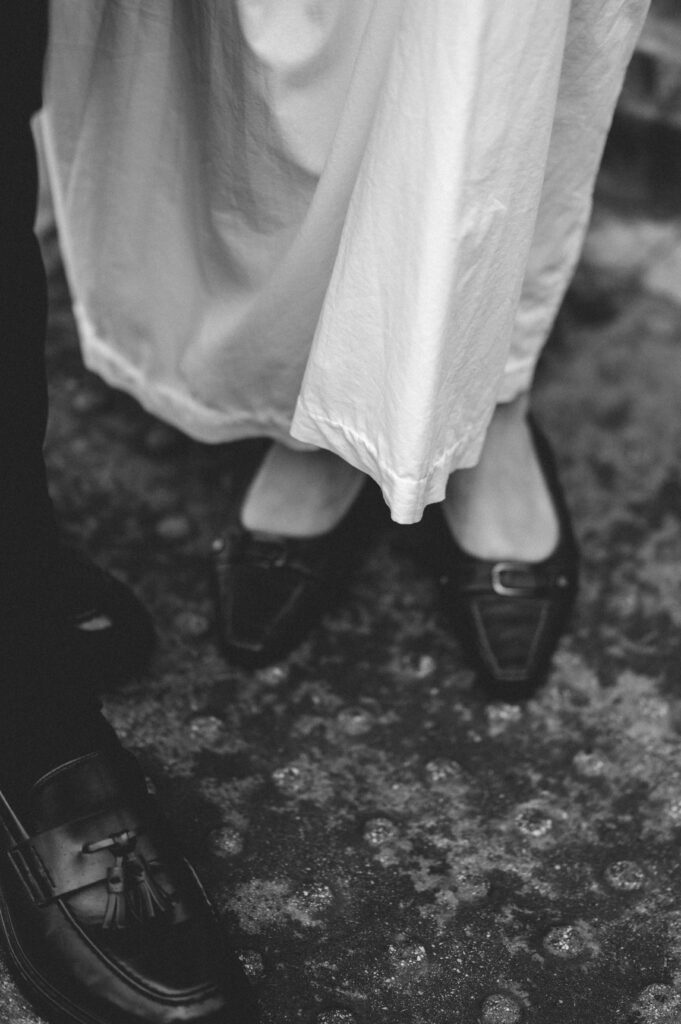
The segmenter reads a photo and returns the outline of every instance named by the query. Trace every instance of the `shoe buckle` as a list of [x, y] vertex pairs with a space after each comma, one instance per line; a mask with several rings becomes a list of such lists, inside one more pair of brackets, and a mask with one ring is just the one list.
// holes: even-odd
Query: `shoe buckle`
[[[531, 569], [525, 564], [521, 562], [505, 561], [496, 563], [491, 569], [491, 579], [493, 590], [497, 595], [510, 597], [519, 596], [527, 596], [536, 592], [537, 582]], [[509, 576], [513, 580], [521, 582], [508, 582]]]

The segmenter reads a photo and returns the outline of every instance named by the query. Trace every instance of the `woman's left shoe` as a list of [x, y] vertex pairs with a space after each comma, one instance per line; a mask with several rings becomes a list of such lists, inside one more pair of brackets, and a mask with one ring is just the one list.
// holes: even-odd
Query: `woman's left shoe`
[[236, 515], [231, 528], [213, 544], [211, 574], [219, 640], [225, 654], [230, 661], [249, 668], [262, 667], [285, 656], [301, 642], [333, 602], [375, 534], [379, 519], [379, 494], [375, 485], [367, 479], [349, 510], [333, 530], [307, 538], [295, 538], [247, 530]]
[[530, 425], [537, 455], [556, 511], [560, 530], [558, 544], [550, 556], [540, 562], [526, 562], [512, 559], [491, 561], [475, 557], [458, 544], [446, 522], [441, 506], [429, 506], [424, 516], [427, 557], [439, 580], [442, 606], [483, 686], [491, 698], [513, 701], [529, 698], [545, 680], [551, 660], [573, 606], [577, 592], [579, 556], [568, 509], [549, 442], [531, 418]]

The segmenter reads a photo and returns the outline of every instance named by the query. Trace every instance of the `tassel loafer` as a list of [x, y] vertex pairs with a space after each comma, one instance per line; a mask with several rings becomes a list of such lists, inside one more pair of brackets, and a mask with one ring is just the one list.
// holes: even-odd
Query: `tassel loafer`
[[531, 418], [529, 422], [539, 462], [545, 477], [559, 523], [559, 541], [550, 556], [538, 562], [481, 559], [464, 550], [457, 542], [447, 524], [441, 506], [432, 506], [425, 511], [426, 547], [429, 561], [438, 578], [442, 607], [483, 687], [493, 699], [515, 701], [529, 698], [545, 680], [554, 653], [574, 604], [577, 590], [579, 556], [568, 509], [549, 442]]
[[79, 756], [49, 772], [35, 784], [19, 810], [0, 792], [0, 929], [17, 980], [48, 1020], [67, 1024], [256, 1024], [249, 988], [236, 958], [225, 950], [219, 924], [191, 867], [178, 851], [147, 789], [136, 761], [123, 750]]

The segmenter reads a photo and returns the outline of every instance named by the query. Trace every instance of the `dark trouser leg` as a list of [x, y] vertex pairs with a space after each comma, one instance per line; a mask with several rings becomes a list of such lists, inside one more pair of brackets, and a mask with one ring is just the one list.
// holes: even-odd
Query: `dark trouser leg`
[[97, 701], [90, 693], [71, 689], [67, 665], [59, 665], [51, 639], [48, 588], [57, 541], [52, 508], [48, 493], [42, 452], [47, 414], [44, 356], [46, 293], [44, 269], [33, 229], [37, 191], [36, 159], [29, 121], [40, 105], [42, 68], [47, 31], [46, 0], [0, 0], [0, 622], [0, 780], [5, 787], [21, 787], [52, 764], [100, 744], [106, 731], [97, 713]]
[[33, 230], [37, 189], [36, 159], [28, 120], [40, 105], [42, 67], [47, 31], [47, 13], [45, 0], [4, 0], [0, 8], [0, 250], [0, 658], [0, 703], [14, 699], [14, 689], [23, 689], [41, 676], [45, 644], [41, 642], [47, 562], [55, 542], [55, 529], [46, 484], [42, 450], [47, 409], [44, 366], [44, 342], [46, 307], [44, 270]]

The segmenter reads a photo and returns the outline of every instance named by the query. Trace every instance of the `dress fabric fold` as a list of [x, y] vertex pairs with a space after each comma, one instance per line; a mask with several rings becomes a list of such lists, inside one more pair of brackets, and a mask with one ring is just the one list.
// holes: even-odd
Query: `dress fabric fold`
[[215, 443], [253, 436], [328, 448], [377, 479], [396, 522], [417, 522], [425, 504], [442, 499], [448, 474], [476, 461], [494, 405], [525, 391], [574, 267], [588, 222], [594, 179], [621, 83], [649, 0], [478, 0], [199, 0], [52, 0], [45, 107], [39, 123], [85, 362], [90, 368], [196, 439]]

